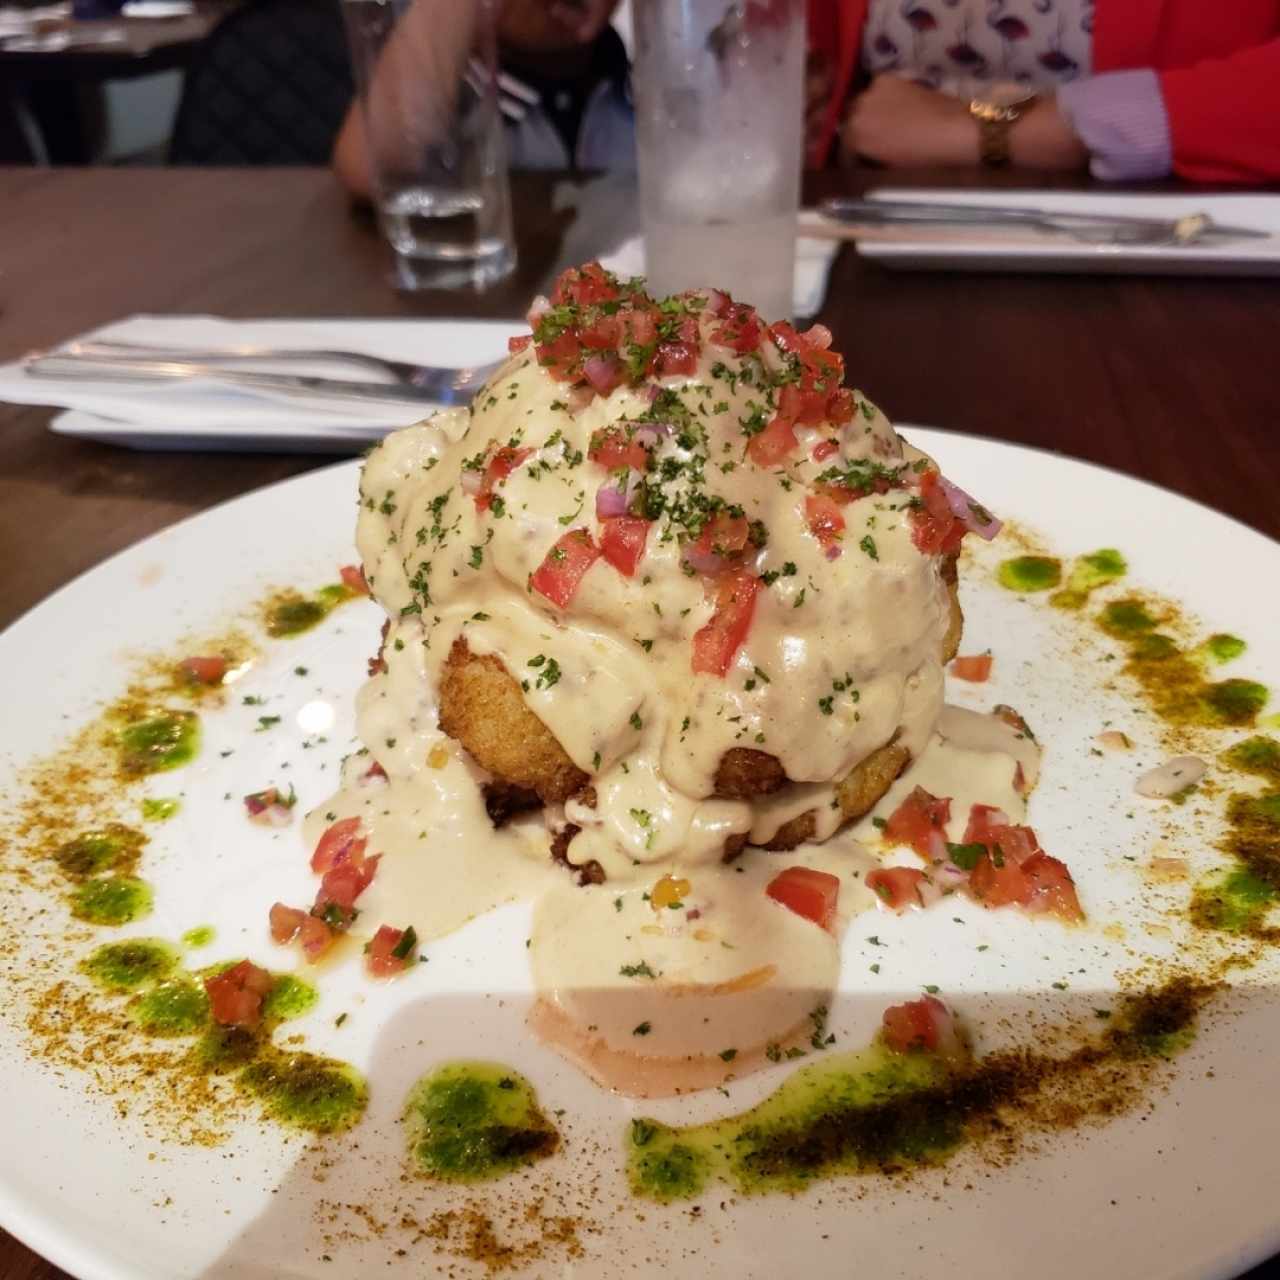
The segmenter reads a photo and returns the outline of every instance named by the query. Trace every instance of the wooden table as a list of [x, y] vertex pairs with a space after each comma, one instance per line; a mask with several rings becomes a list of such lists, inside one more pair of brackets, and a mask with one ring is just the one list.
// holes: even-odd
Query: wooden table
[[[1267, 281], [901, 274], [866, 264], [846, 249], [835, 264], [821, 321], [830, 327], [852, 374], [896, 420], [929, 423], [1071, 454], [1150, 480], [1224, 511], [1276, 538], [1280, 534], [1280, 383], [1276, 363], [1280, 286]], [[522, 265], [514, 280], [478, 300], [451, 295], [396, 296], [385, 282], [386, 255], [368, 218], [354, 217], [327, 173], [307, 170], [135, 170], [0, 171], [0, 201], [11, 233], [0, 238], [0, 361], [134, 312], [210, 312], [232, 317], [451, 314], [518, 316], [554, 257], [567, 216], [552, 211], [547, 178], [517, 179], [514, 195]], [[0, 405], [0, 626], [70, 578], [147, 534], [235, 494], [332, 461], [316, 456], [142, 454], [48, 434], [49, 410]], [[48, 1280], [63, 1274], [0, 1234], [0, 1274], [11, 1280]], [[992, 179], [955, 174], [905, 176], [920, 185]], [[857, 178], [831, 174], [825, 188], [855, 190]]]

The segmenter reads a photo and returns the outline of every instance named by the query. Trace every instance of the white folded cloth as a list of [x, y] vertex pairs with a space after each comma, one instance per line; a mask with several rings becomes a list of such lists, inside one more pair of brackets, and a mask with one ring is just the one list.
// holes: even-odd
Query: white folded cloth
[[[54, 421], [53, 429], [143, 448], [323, 449], [354, 452], [391, 430], [428, 417], [435, 406], [372, 400], [365, 402], [282, 399], [241, 391], [207, 380], [137, 383], [32, 377], [16, 362], [0, 366], [0, 399], [23, 404], [56, 405], [76, 412]], [[420, 364], [453, 367], [488, 363], [506, 354], [508, 337], [524, 328], [521, 321], [488, 322], [409, 320], [289, 320], [233, 321], [210, 316], [137, 316], [102, 327], [77, 339], [144, 343], [178, 347], [263, 346], [357, 351]], [[301, 366], [271, 366], [281, 370], [349, 380], [377, 380], [358, 366], [340, 362], [309, 362]]]

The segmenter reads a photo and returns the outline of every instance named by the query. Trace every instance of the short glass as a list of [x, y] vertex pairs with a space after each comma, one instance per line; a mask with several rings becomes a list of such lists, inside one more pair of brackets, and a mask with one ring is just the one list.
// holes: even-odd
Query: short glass
[[771, 318], [789, 317], [793, 310], [796, 229], [803, 153], [803, 78], [806, 14], [801, 0], [637, 0], [634, 7], [638, 163], [649, 283], [656, 295], [705, 285], [723, 288]]
[[379, 223], [395, 255], [394, 282], [402, 289], [483, 287], [507, 276], [516, 266], [505, 145], [498, 103], [495, 18], [497, 0], [343, 0]]

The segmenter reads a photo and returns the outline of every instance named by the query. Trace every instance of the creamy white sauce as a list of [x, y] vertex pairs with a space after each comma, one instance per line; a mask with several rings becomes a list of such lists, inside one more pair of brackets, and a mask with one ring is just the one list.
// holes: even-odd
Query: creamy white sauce
[[[724, 679], [691, 672], [692, 638], [714, 609], [700, 578], [683, 570], [679, 541], [655, 521], [637, 576], [629, 580], [600, 558], [564, 610], [529, 588], [529, 577], [569, 528], [600, 534], [593, 503], [608, 474], [586, 456], [596, 429], [642, 415], [649, 397], [623, 388], [570, 414], [564, 386], [537, 367], [530, 350], [510, 358], [473, 405], [389, 436], [366, 462], [357, 539], [370, 585], [391, 619], [380, 672], [358, 695], [358, 732], [368, 752], [348, 760], [341, 792], [307, 818], [311, 844], [334, 818], [360, 816], [380, 869], [359, 904], [364, 922], [411, 925], [428, 941], [509, 900], [537, 898], [529, 958], [540, 995], [534, 1025], [601, 1083], [644, 1096], [707, 1086], [760, 1066], [769, 1047], [809, 1033], [812, 1010], [827, 1000], [839, 970], [839, 935], [845, 923], [876, 900], [863, 886], [880, 838], [869, 819], [842, 836], [835, 786], [865, 757], [897, 736], [916, 761], [875, 811], [887, 814], [913, 785], [951, 797], [955, 840], [974, 800], [998, 805], [1017, 820], [1025, 807], [1013, 784], [1015, 760], [1034, 781], [1035, 746], [993, 721], [943, 706], [942, 642], [949, 614], [938, 560], [915, 549], [902, 489], [844, 506], [846, 525], [840, 558], [829, 560], [805, 523], [804, 489], [824, 467], [807, 459], [811, 442], [834, 433], [801, 431], [805, 448], [786, 469], [763, 470], [744, 460], [743, 420], [760, 391], [712, 374], [715, 360], [741, 372], [740, 360], [706, 347], [696, 376], [664, 384], [679, 391], [705, 437], [705, 485], [766, 525], [768, 544], [753, 557], [755, 572], [777, 576], [760, 592], [751, 629]], [[522, 686], [526, 703], [590, 779], [595, 795], [494, 830], [479, 789], [487, 777], [437, 725], [441, 669], [459, 635], [474, 654], [495, 656]], [[768, 882], [792, 864], [838, 876], [840, 919], [830, 933], [767, 897]], [[712, 796], [718, 762], [734, 746], [766, 751], [779, 759], [792, 783], [775, 795], [750, 802]], [[862, 398], [852, 424], [839, 433], [840, 457], [900, 465], [920, 458]], [[536, 451], [497, 488], [502, 512], [480, 512], [460, 484], [466, 461], [508, 442]], [[813, 811], [818, 841], [781, 856], [751, 850], [735, 865], [720, 861], [730, 836], [765, 842], [785, 821]], [[549, 859], [549, 830], [579, 826], [569, 851], [574, 863], [600, 862], [608, 881], [583, 888]], [[651, 895], [663, 876], [689, 882], [676, 907], [654, 907]], [[672, 437], [658, 445], [657, 459], [687, 460], [689, 450]], [[387, 779], [364, 777], [374, 759]], [[543, 679], [553, 658], [559, 678]]]

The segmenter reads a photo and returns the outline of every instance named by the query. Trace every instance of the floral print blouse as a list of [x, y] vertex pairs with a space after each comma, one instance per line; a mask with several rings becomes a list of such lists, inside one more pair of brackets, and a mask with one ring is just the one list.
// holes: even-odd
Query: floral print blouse
[[872, 74], [895, 72], [956, 96], [973, 97], [990, 90], [992, 85], [1024, 85], [1027, 91], [1049, 89], [1090, 75], [1094, 0], [871, 0], [863, 45], [863, 64]]

